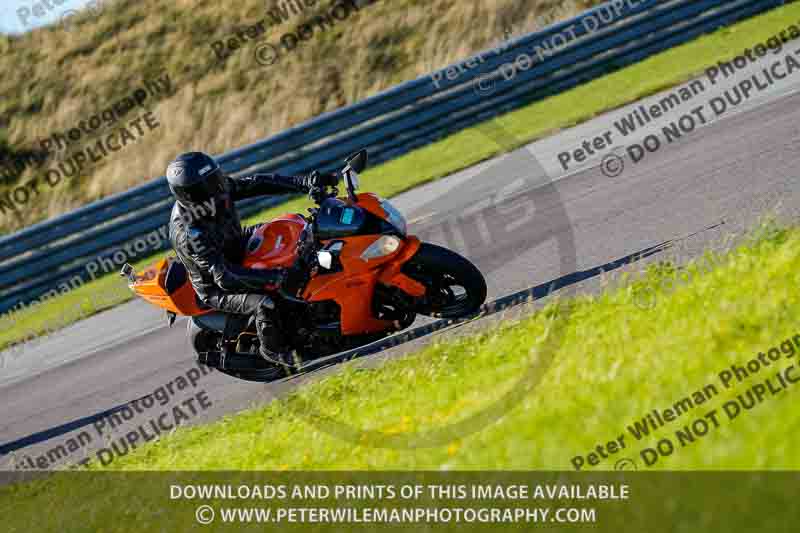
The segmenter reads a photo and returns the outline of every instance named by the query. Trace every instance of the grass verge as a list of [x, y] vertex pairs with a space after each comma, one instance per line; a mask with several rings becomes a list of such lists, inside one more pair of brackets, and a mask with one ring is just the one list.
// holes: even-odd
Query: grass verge
[[[599, 446], [624, 436], [626, 447], [587, 470], [610, 470], [621, 457], [637, 461], [640, 470], [799, 469], [798, 454], [800, 415], [793, 409], [800, 391], [787, 380], [782, 388], [776, 373], [798, 380], [796, 360], [800, 350], [800, 293], [800, 228], [784, 229], [767, 226], [730, 253], [690, 263], [684, 271], [654, 267], [642, 278], [599, 294], [553, 304], [525, 318], [455, 342], [440, 342], [406, 358], [392, 360], [372, 370], [346, 364], [342, 371], [293, 392], [288, 398], [202, 426], [180, 429], [113, 462], [114, 471], [233, 470], [473, 470], [572, 469], [577, 456], [585, 458]], [[309, 404], [335, 421], [391, 435], [402, 435], [457, 422], [500, 398], [538, 356], [537, 348], [554, 321], [562, 320], [569, 305], [562, 346], [539, 386], [485, 429], [433, 448], [385, 449], [332, 437], [299, 413]], [[141, 484], [91, 476], [56, 476], [48, 480], [0, 490], [0, 511], [5, 507], [13, 530], [14, 517], [38, 517], [53, 530], [56, 524], [36, 511], [57, 501], [58, 524], [104, 525], [121, 501], [166, 500], [167, 495], [143, 496]], [[658, 430], [637, 439], [629, 427], [656, 409], [662, 412], [688, 396], [696, 402]], [[723, 406], [769, 380], [779, 390], [762, 394], [762, 400], [730, 420]], [[677, 433], [715, 411], [718, 424], [679, 447]], [[759, 357], [771, 362], [724, 387], [720, 373]], [[641, 459], [641, 451], [669, 437], [677, 449], [648, 468]], [[645, 311], [636, 304], [636, 292], [653, 290], [659, 304]], [[717, 392], [700, 402], [694, 394], [714, 384]], [[175, 506], [157, 519], [176, 519]], [[147, 506], [133, 505], [130, 513], [140, 513]], [[774, 346], [779, 351], [776, 359], [766, 356]], [[115, 497], [104, 497], [112, 487]], [[191, 502], [180, 502], [185, 511]]]
[[[800, 4], [793, 3], [666, 51], [641, 62], [566, 92], [494, 119], [516, 142], [512, 145], [500, 146], [482, 134], [480, 124], [367, 171], [362, 181], [365, 188], [385, 197], [389, 197], [425, 183], [438, 179], [563, 128], [577, 124], [605, 111], [618, 107], [682, 82], [701, 72], [709, 65], [735, 56], [754, 43], [763, 41], [786, 27], [789, 21], [800, 19]], [[122, 281], [113, 275], [90, 282], [65, 295], [54, 298], [33, 309], [14, 313], [6, 317], [0, 336], [0, 349], [53, 331], [87, 316], [129, 300], [132, 296], [120, 288]], [[297, 199], [250, 217], [247, 222], [262, 221], [282, 212], [302, 212], [311, 203], [305, 199]], [[80, 306], [81, 312], [63, 319], [64, 310]], [[143, 266], [159, 256], [154, 256], [138, 263]]]

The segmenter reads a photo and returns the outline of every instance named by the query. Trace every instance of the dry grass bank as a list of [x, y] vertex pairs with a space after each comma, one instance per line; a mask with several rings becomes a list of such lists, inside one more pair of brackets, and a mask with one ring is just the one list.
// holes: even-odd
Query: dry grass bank
[[[161, 125], [118, 152], [83, 170], [77, 178], [63, 181], [54, 188], [40, 187], [42, 192], [17, 211], [0, 216], [0, 231], [6, 233], [162, 175], [165, 165], [178, 152], [197, 148], [217, 154], [252, 142], [317, 115], [357, 101], [397, 83], [422, 75], [499, 42], [508, 28], [515, 36], [573, 15], [598, 1], [590, 0], [380, 0], [323, 33], [319, 33], [272, 68], [259, 67], [254, 58], [255, 45], [250, 41], [223, 62], [214, 55], [210, 44], [268, 16], [264, 0], [240, 0], [232, 4], [215, 0], [145, 0], [130, 2], [108, 0], [99, 14], [87, 11], [72, 20], [71, 27], [57, 26], [42, 28], [17, 36], [0, 36], [0, 161], [41, 154], [39, 140], [67, 130], [105, 109], [164, 72], [171, 77], [173, 92], [145, 101]], [[38, 177], [72, 150], [51, 154], [41, 166], [29, 165], [22, 174], [0, 185], [0, 193]], [[311, 16], [315, 9], [330, 8], [328, 0], [267, 30], [261, 38], [273, 42]], [[130, 111], [116, 126], [123, 125], [145, 109]], [[91, 144], [82, 140], [73, 148]]]

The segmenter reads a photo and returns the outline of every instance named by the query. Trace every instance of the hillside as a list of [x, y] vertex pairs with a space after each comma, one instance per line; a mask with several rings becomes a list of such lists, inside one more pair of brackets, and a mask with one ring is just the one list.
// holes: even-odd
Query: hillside
[[[162, 175], [164, 167], [177, 152], [198, 148], [216, 154], [250, 143], [319, 114], [350, 104], [402, 81], [415, 78], [499, 42], [508, 34], [518, 35], [579, 12], [597, 0], [478, 0], [469, 2], [450, 0], [358, 0], [358, 9], [350, 9], [340, 22], [317, 26], [316, 32], [271, 66], [262, 66], [255, 60], [256, 41], [280, 42], [281, 37], [319, 14], [331, 14], [333, 2], [304, 2], [313, 6], [293, 13], [282, 1], [268, 7], [261, 0], [242, 0], [234, 10], [221, 2], [209, 0], [144, 0], [137, 2], [105, 1], [97, 11], [85, 10], [65, 24], [37, 29], [19, 36], [0, 35], [0, 167], [0, 226], [5, 233]], [[91, 146], [123, 125], [133, 132], [117, 153], [108, 148], [92, 162], [75, 165], [68, 160], [76, 150]], [[46, 172], [61, 163], [72, 177], [58, 179]], [[54, 187], [27, 185], [47, 180], [55, 183]], [[125, 110], [126, 100], [141, 104]], [[139, 129], [126, 125], [139, 118]], [[18, 195], [15, 202], [7, 202], [9, 193]]]

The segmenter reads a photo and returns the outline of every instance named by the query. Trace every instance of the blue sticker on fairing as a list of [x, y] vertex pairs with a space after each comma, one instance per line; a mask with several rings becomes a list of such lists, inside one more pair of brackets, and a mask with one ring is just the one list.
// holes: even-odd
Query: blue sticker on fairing
[[351, 224], [354, 216], [355, 210], [351, 208], [344, 208], [342, 214], [340, 218], [340, 222], [344, 224]]

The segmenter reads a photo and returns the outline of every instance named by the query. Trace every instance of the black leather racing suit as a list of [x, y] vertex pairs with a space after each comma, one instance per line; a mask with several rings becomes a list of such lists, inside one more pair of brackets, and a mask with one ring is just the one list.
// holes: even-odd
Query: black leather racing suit
[[242, 228], [239, 216], [233, 201], [256, 196], [309, 192], [311, 184], [309, 177], [290, 177], [273, 174], [257, 174], [242, 178], [225, 178], [227, 194], [200, 205], [186, 205], [176, 200], [170, 219], [170, 240], [179, 258], [185, 266], [192, 284], [200, 300], [207, 305], [218, 310], [236, 314], [255, 315], [260, 342], [271, 352], [281, 352], [286, 349], [281, 330], [281, 324], [273, 300], [264, 294], [264, 286], [279, 282], [281, 272], [249, 269], [240, 266], [244, 257], [247, 243], [257, 226]]

